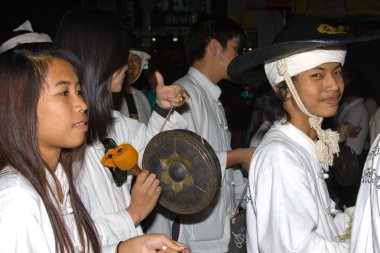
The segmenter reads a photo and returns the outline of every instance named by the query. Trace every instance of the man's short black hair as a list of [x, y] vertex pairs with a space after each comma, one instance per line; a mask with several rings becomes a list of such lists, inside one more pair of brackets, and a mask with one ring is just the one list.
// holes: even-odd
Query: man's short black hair
[[214, 16], [209, 15], [205, 16], [201, 16], [191, 27], [185, 41], [185, 46], [187, 59], [189, 64], [192, 65], [195, 60], [203, 59], [206, 47], [210, 40], [215, 39], [221, 44], [223, 48], [227, 48], [227, 41], [237, 36], [244, 37], [245, 33], [243, 29], [239, 24], [228, 18], [223, 16]]

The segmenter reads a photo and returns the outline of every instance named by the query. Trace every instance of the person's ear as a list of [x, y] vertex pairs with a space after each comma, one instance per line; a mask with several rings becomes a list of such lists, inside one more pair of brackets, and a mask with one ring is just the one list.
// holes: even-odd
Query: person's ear
[[292, 97], [292, 95], [290, 91], [288, 90], [290, 89], [286, 89], [285, 94], [286, 92], [285, 97], [287, 99], [293, 98]]
[[221, 51], [221, 47], [222, 48], [220, 43], [215, 39], [211, 39], [209, 43], [208, 42], [208, 47], [210, 51], [213, 55], [219, 55]]
[[272, 87], [273, 91], [277, 94], [279, 93], [279, 90], [278, 85], [273, 85]]
[[[286, 99], [290, 99], [292, 96], [290, 92], [289, 93], [289, 89], [286, 89], [286, 91], [282, 90], [279, 89], [278, 85], [273, 85], [272, 88], [274, 92], [280, 96], [285, 98]], [[279, 94], [281, 93], [286, 93], [284, 94]]]

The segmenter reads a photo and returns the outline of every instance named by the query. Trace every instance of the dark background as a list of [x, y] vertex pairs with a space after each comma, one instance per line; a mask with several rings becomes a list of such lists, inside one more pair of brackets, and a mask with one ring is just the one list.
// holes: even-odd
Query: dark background
[[[87, 6], [93, 6], [103, 2], [106, 5], [113, 1], [107, 0], [49, 0], [14, 0], [14, 1], [2, 3], [0, 10], [0, 41], [10, 37], [12, 30], [28, 19], [31, 21], [34, 31], [39, 32], [47, 33], [53, 38], [59, 21], [64, 12], [74, 7]], [[380, 104], [380, 81], [378, 77], [380, 72], [380, 41], [376, 41], [350, 49], [346, 59], [346, 67], [352, 68], [362, 72], [363, 76], [362, 89], [370, 96], [376, 99], [377, 103]], [[165, 78], [166, 83], [170, 83], [186, 73], [187, 67], [183, 49], [183, 42], [184, 32], [177, 43], [172, 42], [172, 34], [166, 34], [160, 37], [161, 42], [156, 44], [149, 49], [152, 56], [151, 67], [161, 70]], [[249, 115], [252, 108], [252, 100], [255, 96], [257, 91], [254, 87], [247, 87], [247, 85], [233, 84], [227, 81], [223, 81], [220, 85], [223, 91], [221, 99], [226, 108], [226, 112], [227, 116], [230, 120], [230, 128], [245, 129], [249, 123], [250, 119]], [[332, 24], [344, 24], [350, 32], [356, 34], [365, 32], [375, 29], [380, 29], [380, 16], [377, 18], [359, 17], [351, 16], [348, 18], [331, 18]], [[231, 12], [224, 6], [227, 6], [227, 0], [211, 0], [213, 6], [212, 11], [227, 15]], [[136, 21], [134, 27], [127, 27], [131, 30], [136, 31], [136, 26], [142, 26], [141, 9], [139, 13], [134, 14]], [[282, 10], [285, 17], [290, 16], [292, 12], [291, 8], [285, 6]], [[120, 6], [119, 12], [125, 12], [127, 8], [126, 6]], [[244, 92], [250, 93], [250, 97], [243, 97]], [[179, 28], [186, 31], [186, 26]], [[276, 8], [271, 7], [266, 7], [269, 10]], [[120, 0], [120, 2], [126, 3], [128, 1]], [[252, 4], [257, 0], [251, 0]], [[167, 27], [162, 27], [163, 31]]]
[[60, 1], [54, 0], [49, 1], [45, 0], [15, 0], [2, 3], [0, 9], [0, 26], [1, 38], [2, 40], [7, 37], [11, 31], [26, 20], [30, 20], [35, 31], [47, 33], [53, 37], [58, 23], [61, 16], [65, 11], [75, 6], [81, 6], [81, 1], [71, 0]]

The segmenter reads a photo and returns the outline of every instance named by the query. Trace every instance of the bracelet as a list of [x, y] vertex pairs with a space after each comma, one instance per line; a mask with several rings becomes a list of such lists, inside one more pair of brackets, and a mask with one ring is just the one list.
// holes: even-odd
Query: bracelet
[[119, 253], [119, 249], [121, 244], [122, 244], [123, 241], [121, 241], [117, 244], [115, 253]]
[[153, 110], [155, 111], [161, 116], [165, 118], [168, 116], [168, 115], [170, 111], [170, 115], [171, 114], [175, 111], [170, 109], [165, 109], [161, 107], [156, 103], [155, 102]]

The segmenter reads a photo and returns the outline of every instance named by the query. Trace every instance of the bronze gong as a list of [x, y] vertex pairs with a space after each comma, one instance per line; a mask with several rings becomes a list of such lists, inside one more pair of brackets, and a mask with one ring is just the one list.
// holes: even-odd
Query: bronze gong
[[157, 175], [162, 191], [159, 202], [164, 207], [178, 214], [194, 214], [206, 208], [214, 199], [219, 191], [221, 179], [221, 171], [219, 161], [209, 143], [201, 137], [193, 132], [187, 130], [177, 129], [162, 132], [153, 137], [146, 147], [143, 157], [142, 163], [142, 167]]

